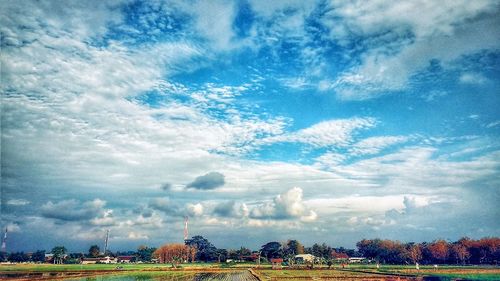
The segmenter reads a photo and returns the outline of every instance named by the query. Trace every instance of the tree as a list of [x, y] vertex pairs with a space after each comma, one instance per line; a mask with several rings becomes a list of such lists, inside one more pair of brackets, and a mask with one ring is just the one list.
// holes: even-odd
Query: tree
[[220, 262], [225, 262], [227, 260], [228, 256], [228, 251], [225, 249], [216, 249], [217, 260], [220, 264]]
[[269, 242], [262, 246], [260, 251], [264, 257], [266, 257], [268, 259], [274, 258], [278, 258], [283, 257], [283, 251], [281, 243], [277, 242]]
[[144, 262], [150, 262], [152, 258], [153, 253], [156, 251], [156, 248], [150, 248], [144, 245], [140, 245], [137, 250], [137, 255], [138, 259]]
[[0, 262], [4, 262], [8, 260], [8, 253], [3, 251], [0, 251]]
[[452, 244], [450, 248], [450, 254], [452, 255], [456, 262], [458, 265], [458, 263], [465, 264], [466, 260], [468, 259], [470, 255], [467, 247], [464, 245], [458, 242], [456, 242]]
[[284, 254], [285, 256], [289, 255], [293, 255], [293, 256], [304, 253], [304, 247], [299, 241], [295, 240], [288, 240], [283, 247]]
[[358, 251], [365, 257], [378, 260], [380, 256], [380, 245], [381, 241], [382, 240], [378, 239], [370, 240], [364, 239], [360, 241], [355, 245], [358, 247]]
[[176, 268], [179, 263], [193, 259], [197, 251], [192, 247], [187, 245], [181, 244], [167, 244], [162, 246], [155, 251], [153, 255], [159, 258], [160, 263], [171, 263], [172, 267]]
[[206, 239], [201, 236], [195, 236], [185, 241], [185, 244], [191, 247], [197, 248], [196, 249], [196, 260], [205, 261], [205, 262], [210, 261], [214, 261], [218, 260], [219, 257], [217, 252], [217, 248], [213, 245]]
[[440, 263], [444, 263], [444, 262], [448, 256], [448, 244], [446, 241], [442, 240], [437, 240], [432, 243], [427, 247], [429, 251], [431, 256], [436, 262]]
[[411, 261], [411, 262], [415, 264], [419, 262], [422, 258], [422, 249], [421, 245], [412, 243], [410, 243], [406, 246], [408, 257]]
[[67, 251], [67, 249], [63, 246], [55, 246], [51, 251], [51, 252], [53, 255], [53, 260], [54, 264], [62, 264], [64, 258]]
[[14, 262], [27, 262], [29, 259], [28, 255], [23, 252], [11, 252], [8, 258], [9, 261]]
[[34, 252], [31, 258], [33, 262], [41, 262], [41, 263], [45, 262], [45, 250], [36, 250], [38, 251]]
[[288, 240], [283, 246], [283, 254], [286, 259], [287, 259], [290, 266], [293, 266], [295, 262], [295, 256], [299, 254], [303, 254], [304, 252], [304, 247], [299, 241], [295, 240]]
[[89, 249], [88, 253], [89, 257], [96, 258], [100, 255], [100, 250], [99, 246], [96, 245], [92, 245]]

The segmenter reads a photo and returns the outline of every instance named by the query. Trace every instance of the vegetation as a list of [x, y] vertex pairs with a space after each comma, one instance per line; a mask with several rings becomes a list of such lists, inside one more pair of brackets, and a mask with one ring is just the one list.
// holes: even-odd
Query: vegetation
[[100, 254], [100, 250], [99, 246], [95, 245], [92, 245], [89, 249], [89, 256], [93, 258], [97, 258]]
[[57, 246], [53, 248], [51, 252], [53, 255], [53, 262], [56, 264], [62, 264], [66, 254], [67, 250], [64, 246]]
[[376, 239], [370, 240], [365, 239], [357, 243], [358, 248], [360, 253], [367, 257], [378, 261], [382, 263], [395, 264], [421, 263], [424, 264], [498, 264], [500, 261], [500, 238], [483, 238], [479, 240], [474, 240], [467, 238], [463, 238], [455, 242], [450, 243], [444, 240], [437, 240], [431, 243], [402, 243], [398, 241]]
[[157, 249], [152, 255], [159, 258], [160, 263], [171, 263], [172, 267], [176, 267], [183, 262], [194, 261], [197, 252], [195, 247], [190, 246], [182, 244], [166, 244]]
[[220, 252], [218, 252], [216, 247], [206, 239], [204, 237], [200, 236], [195, 236], [190, 239], [186, 240], [185, 243], [188, 246], [193, 247], [197, 250], [195, 259], [199, 261], [209, 262], [210, 261], [217, 261], [219, 258]]
[[[191, 251], [188, 259], [185, 252], [175, 256], [179, 260], [173, 264], [177, 267], [178, 263], [187, 261], [208, 262], [225, 262], [229, 259], [238, 263], [245, 262], [255, 262], [260, 258], [263, 262], [268, 261], [272, 258], [283, 258], [287, 264], [293, 265], [295, 255], [305, 253], [315, 255], [315, 263], [331, 266], [335, 263], [345, 262], [351, 257], [363, 257], [381, 264], [454, 264], [458, 265], [475, 264], [498, 264], [500, 260], [500, 238], [484, 238], [477, 240], [466, 238], [453, 242], [448, 242], [444, 240], [437, 240], [432, 242], [414, 243], [402, 243], [398, 241], [377, 239], [363, 239], [357, 243], [357, 249], [334, 248], [324, 243], [320, 244], [316, 243], [310, 247], [306, 247], [296, 240], [289, 240], [285, 242], [272, 241], [265, 244], [256, 252], [244, 247], [235, 250], [218, 249], [212, 243], [202, 236], [195, 236], [185, 241], [185, 245], [181, 244], [176, 245], [177, 249], [195, 249], [193, 259]], [[91, 245], [87, 254], [79, 253], [68, 253], [64, 246], [56, 246], [50, 251], [54, 258], [45, 259], [45, 251], [39, 250], [33, 253], [15, 252], [8, 253], [0, 251], [0, 261], [8, 261], [18, 263], [28, 262], [79, 263], [83, 257], [97, 257], [102, 256], [98, 245]], [[169, 247], [158, 248], [141, 245], [134, 251], [118, 252], [112, 253], [108, 251], [106, 255], [114, 257], [126, 255], [133, 256], [135, 261], [148, 263], [156, 261], [153, 253], [157, 253], [156, 257], [164, 257], [163, 262], [171, 263], [171, 259], [165, 256]]]

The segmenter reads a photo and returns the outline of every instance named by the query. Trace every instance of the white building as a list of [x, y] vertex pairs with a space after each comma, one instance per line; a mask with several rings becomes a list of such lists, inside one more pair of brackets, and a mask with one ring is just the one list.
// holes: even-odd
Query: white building
[[349, 259], [349, 263], [360, 263], [364, 261], [365, 260], [367, 259], [364, 257], [350, 257]]
[[315, 256], [310, 254], [300, 254], [295, 256], [295, 261], [299, 263], [303, 263], [312, 262], [315, 260]]

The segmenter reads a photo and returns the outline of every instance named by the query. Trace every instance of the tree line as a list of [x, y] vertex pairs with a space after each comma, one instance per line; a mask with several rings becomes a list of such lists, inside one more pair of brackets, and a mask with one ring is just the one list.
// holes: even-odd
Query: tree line
[[[500, 260], [500, 238], [494, 237], [488, 237], [476, 240], [465, 237], [453, 242], [438, 239], [432, 242], [412, 243], [414, 242], [405, 243], [393, 240], [371, 239], [363, 239], [356, 244], [357, 249], [335, 248], [324, 243], [320, 244], [316, 243], [309, 247], [305, 246], [297, 240], [288, 240], [284, 242], [272, 241], [263, 245], [257, 250], [251, 250], [243, 246], [238, 249], [221, 249], [216, 247], [208, 240], [201, 236], [194, 236], [183, 244], [166, 244], [157, 248], [143, 245], [139, 246], [136, 251], [116, 252], [110, 252], [102, 253], [97, 245], [93, 245], [89, 248], [88, 253], [69, 253], [64, 246], [56, 246], [48, 253], [52, 254], [51, 263], [78, 263], [82, 258], [108, 256], [116, 257], [121, 255], [134, 256], [136, 261], [170, 263], [175, 266], [183, 262], [225, 262], [229, 260], [238, 261], [256, 261], [256, 258], [264, 262], [274, 258], [282, 258], [289, 263], [293, 263], [295, 255], [302, 254], [312, 254], [320, 261], [329, 264], [352, 257], [361, 257], [381, 263], [396, 264], [498, 264]], [[45, 255], [47, 251], [39, 250], [33, 253], [15, 252], [10, 253], [0, 252], [0, 261], [23, 262], [47, 262]]]
[[465, 237], [454, 242], [450, 242], [440, 239], [432, 242], [414, 243], [402, 243], [398, 241], [375, 239], [370, 240], [364, 239], [357, 243], [358, 250], [363, 256], [373, 259], [382, 263], [397, 264], [413, 263], [430, 264], [498, 264], [500, 261], [500, 238], [494, 237], [488, 237], [476, 240]]

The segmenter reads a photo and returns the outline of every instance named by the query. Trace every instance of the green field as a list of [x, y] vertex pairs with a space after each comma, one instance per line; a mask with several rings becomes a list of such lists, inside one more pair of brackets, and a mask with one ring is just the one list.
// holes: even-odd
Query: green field
[[66, 265], [36, 264], [0, 265], [0, 280], [50, 280], [57, 279], [85, 281], [83, 280], [92, 280], [180, 280], [257, 280], [249, 273], [248, 269], [253, 268], [254, 273], [262, 280], [345, 280], [395, 280], [394, 278], [401, 280], [414, 280], [418, 277], [421, 281], [423, 277], [439, 277], [443, 280], [465, 279], [470, 280], [500, 280], [500, 267], [456, 266], [441, 266], [436, 269], [431, 266], [421, 266], [418, 271], [412, 266], [384, 265], [377, 269], [375, 265], [350, 265], [343, 269], [338, 265], [329, 268], [325, 266], [312, 269], [299, 268], [293, 269], [272, 270], [267, 263], [256, 269], [253, 263], [239, 264], [191, 263], [189, 264], [182, 264], [180, 268], [174, 269], [168, 264], [94, 264], [88, 265], [70, 264]]

